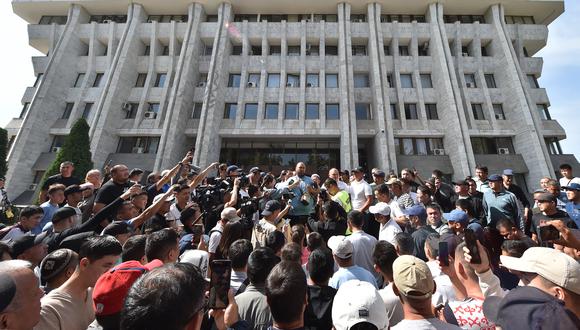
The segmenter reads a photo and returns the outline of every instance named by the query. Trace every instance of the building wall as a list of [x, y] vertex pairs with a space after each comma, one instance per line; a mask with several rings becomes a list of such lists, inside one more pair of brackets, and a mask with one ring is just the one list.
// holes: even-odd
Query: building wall
[[[451, 1], [446, 4], [414, 2], [408, 14], [420, 15], [425, 19], [384, 21], [387, 14], [407, 14], [379, 1], [365, 6], [336, 3], [333, 10], [321, 13], [335, 15], [337, 19], [269, 22], [264, 15], [260, 21], [234, 20], [242, 5], [213, 2], [206, 4], [190, 3], [185, 11], [170, 14], [187, 16], [187, 20], [150, 21], [149, 16], [161, 14], [146, 1], [142, 4], [130, 4], [123, 13], [117, 7], [111, 14], [127, 16], [120, 23], [93, 19], [92, 15], [108, 14], [105, 8], [93, 9], [90, 1], [85, 7], [74, 4], [67, 6], [67, 24], [31, 24], [28, 29], [32, 46], [48, 51], [47, 57], [33, 59], [35, 72], [44, 74], [37, 87], [27, 89], [22, 102], [30, 102], [29, 111], [10, 125], [20, 127], [9, 156], [8, 187], [16, 194], [28, 189], [41, 165], [41, 155], [52, 150], [54, 136], [67, 134], [76, 119], [82, 116], [87, 103], [94, 103], [87, 118], [91, 128], [93, 160], [98, 167], [109, 160], [129, 162], [129, 166], [147, 166], [146, 170], [159, 170], [171, 167], [190, 149], [195, 149], [194, 162], [202, 166], [218, 160], [222, 139], [254, 141], [312, 139], [337, 140], [340, 144], [340, 167], [348, 169], [359, 165], [361, 146], [366, 150], [367, 166], [396, 170], [411, 166], [425, 170], [438, 168], [458, 179], [470, 175], [480, 159], [492, 169], [499, 170], [510, 161], [532, 183], [555, 171], [544, 137], [565, 138], [565, 132], [555, 120], [542, 120], [535, 104], [549, 104], [546, 90], [529, 86], [528, 75], [541, 76], [542, 58], [528, 57], [546, 45], [547, 26], [543, 24], [505, 24], [505, 15], [518, 15], [512, 1], [468, 8]], [[512, 139], [515, 155], [476, 155], [471, 142], [472, 137], [508, 137]], [[400, 155], [402, 138], [411, 138], [417, 144], [428, 139], [443, 139], [444, 155]], [[119, 152], [120, 139], [125, 137], [158, 138], [158, 149], [134, 158]], [[449, 14], [480, 15], [480, 21], [447, 23]], [[298, 119], [284, 119], [285, 103], [299, 103]], [[326, 119], [326, 104], [340, 104], [340, 120]], [[357, 119], [356, 106], [359, 102], [370, 104], [370, 119]], [[244, 119], [244, 109], [247, 103], [258, 103], [257, 119]], [[318, 119], [306, 119], [306, 106], [312, 103], [320, 105]], [[280, 88], [267, 88], [268, 73], [280, 73]], [[278, 103], [277, 119], [264, 119], [268, 103]], [[287, 74], [300, 74], [300, 87], [286, 87]], [[307, 73], [319, 73], [319, 87], [306, 87]], [[224, 119], [224, 106], [229, 103], [237, 104], [235, 118]], [[325, 81], [325, 74], [338, 74], [338, 88], [328, 88]], [[416, 104], [417, 118], [406, 118], [404, 106], [409, 103]], [[230, 74], [241, 74], [240, 87], [227, 87]], [[248, 86], [248, 74], [260, 73], [259, 87]], [[484, 119], [476, 119], [471, 108], [473, 103], [481, 104]], [[426, 104], [437, 104], [438, 119], [429, 118]], [[495, 118], [493, 104], [502, 104], [506, 119]], [[355, 76], [368, 75], [368, 87], [355, 86]], [[128, 118], [123, 106], [128, 103], [136, 103], [134, 118]], [[430, 74], [433, 88], [422, 88], [422, 74]], [[467, 87], [465, 74], [474, 74], [477, 88]], [[75, 104], [67, 119], [61, 119], [66, 102]], [[497, 88], [488, 88], [484, 74], [493, 74]], [[159, 110], [154, 119], [149, 114], [149, 103], [159, 103]], [[413, 87], [403, 87], [401, 74], [410, 74]], [[165, 86], [155, 87], [158, 73], [166, 73]], [[148, 75], [142, 87], [135, 84], [139, 73]], [[104, 73], [100, 86], [92, 87], [97, 73]], [[78, 73], [85, 73], [83, 82], [72, 88]], [[326, 45], [337, 47], [337, 55], [326, 54]], [[280, 47], [281, 55], [269, 55], [269, 47]], [[300, 54], [288, 55], [288, 49], [300, 45]], [[202, 104], [199, 116], [191, 117], [196, 104]], [[24, 18], [31, 16], [16, 3], [16, 8]], [[240, 45], [243, 51], [239, 56], [231, 52]], [[399, 115], [394, 119], [391, 112], [392, 103]], [[399, 53], [400, 47], [408, 47], [408, 55]], [[365, 46], [365, 55], [358, 54], [358, 46]], [[318, 56], [308, 51], [317, 46]]]

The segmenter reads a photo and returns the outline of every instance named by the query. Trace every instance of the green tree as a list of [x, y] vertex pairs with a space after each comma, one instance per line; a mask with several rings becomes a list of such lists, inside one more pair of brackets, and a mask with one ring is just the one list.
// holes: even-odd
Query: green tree
[[8, 135], [6, 130], [2, 128], [0, 128], [0, 177], [4, 177], [6, 174], [8, 168], [6, 158], [7, 160], [8, 146]]
[[86, 173], [93, 168], [92, 156], [90, 151], [89, 126], [85, 119], [79, 118], [75, 123], [71, 129], [69, 134], [65, 139], [61, 150], [57, 153], [56, 158], [46, 171], [42, 180], [43, 184], [47, 178], [60, 172], [60, 164], [65, 161], [70, 161], [74, 163], [75, 167], [73, 176], [83, 179]]

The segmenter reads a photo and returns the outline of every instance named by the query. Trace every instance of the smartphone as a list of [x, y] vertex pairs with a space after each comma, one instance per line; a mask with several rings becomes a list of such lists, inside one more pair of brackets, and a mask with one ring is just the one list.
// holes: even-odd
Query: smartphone
[[476, 264], [481, 264], [481, 258], [479, 249], [477, 243], [477, 239], [475, 234], [473, 230], [469, 229], [465, 229], [464, 234], [464, 238], [466, 245], [470, 252], [471, 258], [471, 262], [469, 263]]
[[558, 230], [552, 225], [545, 225], [539, 227], [539, 234], [541, 241], [547, 241], [556, 240], [560, 238], [560, 234]]
[[231, 266], [231, 260], [215, 260], [210, 263], [211, 273], [209, 301], [208, 307], [212, 309], [225, 309], [228, 304], [228, 293], [230, 288]]
[[449, 257], [448, 242], [444, 241], [440, 241], [439, 244], [438, 257], [440, 264], [445, 266], [449, 266]]
[[203, 225], [201, 224], [195, 224], [192, 229], [193, 235], [192, 240], [194, 244], [198, 244], [203, 234]]

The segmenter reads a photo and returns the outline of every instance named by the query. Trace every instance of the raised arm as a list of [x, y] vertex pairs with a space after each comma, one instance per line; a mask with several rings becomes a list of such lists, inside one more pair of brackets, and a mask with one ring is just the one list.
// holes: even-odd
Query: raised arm
[[191, 152], [188, 152], [184, 159], [177, 164], [164, 176], [155, 184], [155, 186], [157, 190], [158, 191], [175, 176], [175, 174], [179, 171], [183, 164], [189, 162], [191, 159]]
[[162, 205], [167, 197], [171, 196], [173, 193], [176, 186], [172, 185], [167, 192], [162, 195], [162, 197], [158, 199], [155, 203], [151, 205], [146, 209], [137, 217], [132, 221], [131, 225], [135, 228], [139, 227], [148, 219], [155, 215]]
[[198, 175], [189, 185], [192, 189], [198, 186], [206, 177], [210, 170], [216, 169], [219, 164], [218, 162], [215, 162], [211, 164]]

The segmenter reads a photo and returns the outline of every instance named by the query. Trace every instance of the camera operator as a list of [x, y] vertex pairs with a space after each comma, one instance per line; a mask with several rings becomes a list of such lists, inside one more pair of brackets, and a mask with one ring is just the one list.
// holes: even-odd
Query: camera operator
[[308, 221], [308, 225], [313, 232], [318, 232], [327, 242], [330, 237], [338, 235], [345, 235], [347, 227], [346, 218], [346, 213], [339, 204], [331, 200], [324, 201], [319, 197], [317, 202], [318, 206], [318, 220], [313, 216], [309, 217]]
[[247, 176], [251, 185], [258, 186], [260, 186], [262, 176], [261, 175], [262, 171], [257, 167], [252, 167], [254, 168], [251, 168], [248, 175]]
[[291, 210], [291, 205], [289, 204], [284, 205], [283, 203], [275, 200], [271, 200], [266, 205], [262, 214], [263, 216], [253, 228], [251, 241], [255, 248], [266, 246], [266, 240], [269, 234], [277, 230], [285, 234], [287, 243], [291, 238], [291, 228], [288, 221], [284, 220], [284, 216]]
[[299, 185], [299, 181], [294, 182], [291, 186], [287, 187], [282, 187], [278, 188], [276, 182], [276, 178], [272, 174], [268, 174], [264, 176], [263, 182], [261, 187], [262, 189], [262, 198], [260, 201], [260, 209], [263, 209], [268, 201], [273, 200], [277, 200], [282, 199], [284, 195], [288, 196], [289, 190], [293, 189]]
[[300, 181], [299, 185], [294, 188], [289, 190], [293, 192], [295, 196], [291, 201], [292, 210], [290, 210], [289, 217], [291, 220], [291, 225], [300, 224], [305, 224], [310, 214], [314, 212], [314, 208], [315, 204], [313, 196], [317, 195], [318, 191], [317, 187], [313, 186], [313, 182], [311, 178], [305, 174], [306, 168], [305, 164], [302, 161], [296, 164], [296, 176], [291, 177], [286, 183], [286, 187], [292, 186], [296, 181]]
[[[347, 191], [339, 189], [338, 184], [334, 179], [329, 178], [325, 181], [324, 186], [326, 188], [326, 192], [331, 196], [330, 198], [337, 203], [343, 208], [346, 213], [350, 212], [352, 209], [352, 205], [349, 193]], [[320, 192], [323, 194], [323, 191]]]

